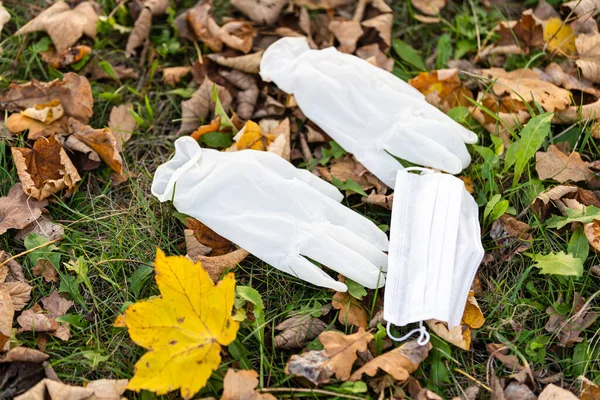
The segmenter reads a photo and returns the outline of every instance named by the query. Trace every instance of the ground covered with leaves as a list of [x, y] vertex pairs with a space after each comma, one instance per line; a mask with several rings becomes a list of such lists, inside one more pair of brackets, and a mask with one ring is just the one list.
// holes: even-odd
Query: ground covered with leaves
[[[597, 144], [600, 137], [600, 3], [596, 0], [526, 2], [418, 0], [170, 0], [29, 1], [5, 0], [0, 10], [0, 108], [3, 120], [0, 146], [0, 398], [51, 399], [187, 398], [256, 399], [291, 398], [406, 399], [600, 399], [597, 296], [600, 292], [600, 154]], [[444, 322], [427, 320], [432, 342], [424, 347], [413, 340], [399, 345], [388, 339], [382, 317], [383, 290], [368, 290], [340, 275], [350, 290], [346, 294], [316, 288], [264, 264], [194, 219], [176, 212], [170, 203], [161, 204], [149, 193], [154, 170], [171, 156], [175, 138], [189, 134], [204, 146], [230, 152], [248, 149], [272, 152], [332, 183], [346, 194], [344, 203], [388, 231], [393, 192], [301, 113], [294, 99], [258, 76], [262, 52], [279, 37], [306, 36], [312, 48], [338, 47], [398, 76], [422, 92], [429, 102], [479, 135], [478, 143], [469, 147], [473, 161], [460, 177], [480, 207], [482, 238], [486, 253], [469, 295], [461, 325], [450, 330]]]

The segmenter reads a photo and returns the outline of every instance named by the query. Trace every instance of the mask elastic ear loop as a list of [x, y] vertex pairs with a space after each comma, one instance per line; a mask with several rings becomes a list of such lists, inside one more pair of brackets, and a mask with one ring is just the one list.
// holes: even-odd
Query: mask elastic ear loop
[[430, 340], [430, 335], [427, 331], [423, 324], [423, 321], [419, 321], [419, 328], [414, 329], [409, 332], [405, 335], [399, 338], [396, 337], [391, 334], [390, 329], [391, 323], [387, 321], [386, 330], [387, 334], [391, 339], [395, 341], [400, 342], [407, 340], [411, 336], [419, 331], [420, 334], [417, 340], [417, 343], [422, 346], [427, 344]]

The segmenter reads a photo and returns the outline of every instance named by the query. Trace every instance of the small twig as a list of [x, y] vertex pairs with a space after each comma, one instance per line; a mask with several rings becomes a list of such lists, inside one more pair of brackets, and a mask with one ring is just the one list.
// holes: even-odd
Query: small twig
[[63, 239], [61, 236], [60, 238], [58, 238], [40, 245], [10, 257], [0, 263], [0, 267], [1, 267], [7, 264], [11, 261], [15, 259], [28, 254], [34, 251], [47, 246], [51, 244], [55, 243]]
[[463, 375], [476, 383], [491, 393], [492, 393], [492, 389], [474, 377], [470, 375], [466, 372], [461, 370], [462, 369], [455, 368], [454, 370], [459, 373]]
[[273, 392], [278, 392], [301, 393], [314, 393], [332, 396], [350, 399], [359, 400], [363, 400], [363, 398], [361, 397], [343, 394], [336, 392], [319, 389], [292, 388], [262, 388], [257, 390], [264, 393]]

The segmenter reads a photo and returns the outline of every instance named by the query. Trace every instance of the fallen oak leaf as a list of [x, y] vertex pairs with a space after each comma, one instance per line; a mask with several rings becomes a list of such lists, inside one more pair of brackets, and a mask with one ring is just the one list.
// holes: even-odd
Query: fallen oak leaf
[[92, 2], [88, 1], [83, 1], [72, 9], [67, 2], [57, 2], [46, 9], [18, 30], [14, 35], [19, 35], [37, 31], [43, 31], [47, 32], [56, 48], [57, 52], [61, 53], [76, 43], [83, 34], [95, 40], [97, 32], [97, 26], [98, 16], [96, 11]]
[[169, 0], [143, 0], [143, 7], [139, 15], [134, 24], [133, 29], [130, 34], [126, 46], [125, 53], [126, 57], [131, 57], [136, 54], [136, 49], [144, 44], [145, 41], [148, 40], [152, 24], [152, 17], [155, 16], [166, 13], [169, 6]]
[[232, 0], [231, 4], [250, 18], [253, 22], [270, 25], [275, 23], [278, 19], [280, 14], [287, 2], [286, 0]]
[[288, 349], [301, 348], [305, 346], [307, 342], [313, 340], [327, 328], [327, 324], [318, 318], [308, 315], [297, 315], [283, 321], [275, 327], [275, 331], [279, 331], [273, 340], [274, 348]]
[[378, 369], [381, 369], [390, 375], [398, 382], [403, 382], [407, 380], [410, 375], [419, 367], [420, 363], [426, 359], [432, 346], [430, 342], [423, 346], [420, 346], [415, 339], [406, 343], [401, 346], [379, 356], [369, 361], [364, 365], [353, 373], [350, 378], [351, 381], [356, 381], [361, 379], [363, 374], [373, 377], [377, 374]]
[[561, 151], [554, 145], [550, 145], [546, 152], [540, 151], [536, 152], [536, 170], [541, 180], [552, 179], [558, 182], [563, 183], [567, 181], [571, 181], [576, 182], [589, 180], [595, 175], [588, 170], [589, 163], [582, 160], [579, 152], [571, 152], [568, 156]]
[[121, 157], [117, 148], [117, 143], [110, 128], [94, 129], [87, 125], [85, 125], [73, 118], [69, 118], [68, 123], [69, 131], [71, 134], [97, 153], [104, 162], [114, 171], [120, 175], [123, 171], [123, 165]]
[[255, 390], [255, 389], [258, 384], [258, 373], [253, 370], [244, 370], [236, 371], [231, 368], [229, 368], [223, 381], [223, 392], [221, 400], [277, 400], [274, 396], [268, 393], [262, 394]]
[[64, 188], [72, 190], [77, 182], [81, 179], [77, 171], [63, 148], [53, 135], [47, 139], [45, 138], [38, 139], [34, 144], [33, 149], [11, 147], [11, 150], [19, 178], [23, 186], [24, 192], [29, 195], [38, 200], [42, 200], [56, 193]]
[[[12, 112], [21, 111], [39, 104], [44, 104], [52, 101], [58, 99], [63, 108], [66, 115], [75, 118], [84, 123], [88, 122], [93, 113], [93, 98], [90, 83], [84, 76], [69, 72], [64, 75], [63, 80], [56, 79], [50, 82], [41, 82], [34, 80], [28, 83], [22, 84], [11, 84], [6, 92], [0, 95], [0, 108], [5, 109]], [[55, 3], [58, 4], [67, 4], [65, 3]]]
[[149, 351], [136, 362], [135, 373], [127, 388], [138, 392], [142, 389], [150, 390], [160, 395], [179, 388], [182, 398], [189, 399], [205, 385], [213, 370], [217, 368], [221, 361], [220, 348], [229, 344], [235, 339], [239, 325], [231, 316], [235, 294], [235, 281], [232, 273], [215, 285], [199, 263], [195, 264], [184, 257], [178, 256], [168, 257], [158, 248], [155, 265], [157, 283], [162, 297], [136, 303], [127, 308], [124, 320], [132, 340]]
[[338, 318], [339, 322], [345, 326], [350, 325], [354, 325], [361, 328], [366, 328], [368, 325], [368, 317], [366, 311], [362, 305], [347, 292], [336, 292], [332, 299], [332, 304], [333, 308], [339, 310]]
[[42, 210], [49, 204], [46, 200], [37, 201], [29, 198], [24, 192], [21, 184], [17, 183], [12, 187], [7, 196], [0, 198], [0, 235], [4, 234], [9, 229], [23, 229], [42, 215]]

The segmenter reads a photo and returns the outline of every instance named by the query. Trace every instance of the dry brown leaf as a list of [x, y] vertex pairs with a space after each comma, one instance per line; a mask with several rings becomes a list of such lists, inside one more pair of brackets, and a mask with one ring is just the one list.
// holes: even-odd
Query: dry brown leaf
[[32, 288], [27, 282], [17, 281], [9, 282], [0, 283], [0, 290], [2, 290], [10, 295], [13, 305], [15, 311], [20, 311], [26, 306], [30, 299], [30, 295]]
[[587, 239], [590, 244], [596, 251], [600, 252], [600, 221], [595, 220], [590, 223], [584, 224], [584, 232]]
[[529, 232], [531, 226], [518, 220], [512, 215], [505, 213], [500, 218], [493, 222], [490, 232], [490, 236], [495, 242], [501, 259], [505, 261], [510, 260], [517, 253], [522, 253], [530, 248], [533, 240], [533, 235]]
[[310, 315], [297, 315], [283, 321], [275, 327], [275, 331], [279, 331], [273, 340], [274, 348], [289, 349], [302, 348], [310, 341], [314, 339], [327, 328], [327, 324], [322, 321], [318, 318], [313, 317]]
[[583, 376], [579, 376], [577, 380], [581, 380], [581, 387], [580, 400], [596, 400], [600, 398], [600, 387], [593, 382], [587, 379]]
[[219, 75], [238, 88], [241, 89], [237, 94], [236, 99], [236, 106], [235, 110], [241, 119], [250, 119], [254, 111], [259, 94], [259, 90], [256, 81], [255, 77], [239, 70], [234, 70], [228, 71], [225, 70], [219, 71]]
[[55, 99], [47, 103], [35, 105], [20, 112], [27, 117], [45, 124], [49, 124], [61, 118], [64, 114], [64, 110], [58, 99]]
[[225, 270], [235, 267], [245, 259], [249, 253], [243, 249], [237, 249], [223, 255], [213, 256], [206, 256], [210, 252], [210, 248], [200, 243], [191, 230], [185, 230], [186, 234], [185, 239], [186, 239], [187, 255], [193, 262], [200, 262], [204, 270], [206, 270], [213, 281], [217, 282], [221, 277]]
[[274, 396], [268, 393], [262, 394], [255, 390], [255, 389], [258, 384], [258, 373], [253, 370], [244, 370], [236, 371], [229, 367], [223, 382], [223, 392], [221, 400], [277, 400]]
[[59, 282], [59, 278], [58, 273], [52, 263], [48, 260], [40, 259], [34, 268], [33, 273], [36, 276], [43, 276], [46, 282]]
[[0, 96], [0, 108], [13, 112], [19, 111], [58, 99], [62, 106], [66, 115], [77, 119], [84, 123], [88, 122], [93, 113], [93, 100], [91, 87], [87, 79], [83, 76], [69, 72], [64, 75], [63, 81], [56, 79], [50, 82], [41, 82], [34, 80], [28, 83], [22, 84], [11, 84], [6, 92]]
[[567, 181], [577, 182], [582, 181], [586, 181], [594, 176], [588, 169], [589, 163], [582, 160], [579, 152], [571, 152], [568, 156], [561, 151], [554, 145], [550, 145], [546, 152], [540, 151], [536, 152], [536, 170], [540, 179], [551, 179], [563, 183]]
[[122, 65], [111, 65], [112, 70], [114, 73], [114, 75], [109, 74], [103, 67], [99, 66], [97, 62], [90, 62], [85, 67], [82, 72], [83, 75], [88, 76], [92, 80], [115, 80], [119, 82], [124, 79], [139, 79], [139, 74], [132, 68], [126, 67]]
[[600, 0], [573, 0], [563, 3], [561, 6], [573, 11], [576, 15], [580, 16], [584, 16], [591, 19], [600, 13]]
[[390, 375], [398, 382], [403, 382], [407, 380], [409, 375], [418, 368], [420, 363], [426, 359], [432, 346], [430, 343], [424, 346], [419, 345], [415, 339], [406, 343], [401, 346], [379, 356], [371, 360], [354, 372], [350, 378], [351, 382], [361, 379], [363, 374], [373, 377], [377, 373], [378, 369], [381, 369]]
[[211, 60], [220, 65], [252, 74], [258, 74], [260, 67], [260, 62], [262, 58], [263, 51], [258, 52], [240, 56], [232, 57], [226, 57], [220, 54], [210, 54], [206, 56]]
[[11, 296], [6, 292], [0, 289], [0, 350], [4, 348], [5, 344], [9, 341], [12, 334], [12, 329], [14, 314], [14, 307], [12, 303]]
[[68, 122], [69, 132], [75, 137], [97, 153], [104, 162], [114, 171], [119, 174], [123, 173], [123, 165], [121, 157], [117, 148], [117, 142], [110, 128], [94, 129], [87, 125], [85, 125], [73, 118], [69, 118]]
[[559, 313], [551, 306], [546, 309], [549, 318], [545, 326], [546, 331], [557, 334], [560, 346], [565, 346], [568, 344], [577, 343], [583, 341], [583, 338], [579, 336], [582, 332], [595, 322], [598, 317], [598, 313], [594, 312], [590, 312], [590, 305], [585, 303], [585, 299], [575, 292], [573, 304], [574, 306], [573, 315], [567, 318]]
[[380, 194], [376, 194], [373, 190], [368, 196], [363, 196], [361, 200], [363, 203], [368, 204], [376, 205], [384, 208], [390, 210], [392, 209], [393, 199], [393, 193], [389, 195]]
[[[209, 118], [214, 112], [215, 103], [212, 99], [212, 88], [214, 84], [210, 79], [206, 78], [200, 87], [195, 91], [190, 99], [181, 102], [182, 115], [182, 119], [180, 128], [178, 134], [187, 134], [192, 132], [201, 125], [201, 123]], [[223, 87], [215, 84], [218, 96], [226, 112], [231, 107], [232, 99], [228, 91]]]
[[353, 54], [356, 49], [357, 43], [363, 32], [359, 21], [351, 20], [334, 19], [329, 23], [328, 28], [336, 38], [340, 44], [339, 51], [346, 53]]
[[64, 68], [81, 60], [86, 56], [92, 54], [92, 48], [88, 46], [82, 45], [78, 45], [69, 48], [60, 53], [58, 53], [52, 49], [40, 53], [42, 61], [48, 64], [56, 69], [60, 69]]
[[17, 321], [21, 328], [18, 333], [31, 331], [36, 332], [50, 332], [58, 330], [59, 324], [55, 320], [46, 314], [43, 313], [40, 307], [36, 305], [32, 309], [24, 310], [18, 318], [17, 316]]
[[429, 72], [422, 72], [416, 77], [409, 80], [409, 84], [424, 94], [427, 101], [431, 104], [446, 112], [457, 106], [468, 106], [473, 103], [469, 100], [473, 98], [472, 92], [462, 84], [458, 75], [458, 70], [454, 69], [445, 69]]
[[217, 256], [224, 255], [236, 250], [236, 248], [234, 244], [213, 231], [205, 225], [193, 218], [186, 218], [186, 224], [188, 229], [193, 231], [196, 238], [201, 244], [207, 246], [212, 250], [206, 255], [211, 256]]
[[472, 329], [478, 329], [482, 327], [485, 322], [485, 318], [481, 310], [478, 305], [477, 301], [474, 296], [474, 292], [470, 290], [468, 295], [467, 300], [463, 314], [461, 323], [467, 326]]
[[369, 323], [367, 313], [360, 303], [347, 292], [336, 292], [332, 299], [332, 304], [333, 308], [339, 310], [338, 318], [339, 322], [345, 326], [350, 325], [354, 325], [365, 329]]
[[360, 47], [356, 52], [357, 56], [364, 59], [377, 66], [389, 72], [391, 72], [394, 66], [394, 60], [386, 56], [381, 50], [378, 44], [374, 43], [369, 45]]
[[105, 379], [88, 382], [85, 388], [84, 387], [70, 386], [58, 381], [47, 378], [46, 377], [25, 393], [19, 396], [15, 397], [15, 400], [43, 400], [48, 399], [55, 400], [121, 400], [128, 383], [128, 380], [109, 380]]
[[64, 234], [64, 228], [60, 225], [56, 224], [46, 216], [42, 215], [36, 220], [24, 228], [19, 230], [15, 236], [16, 240], [24, 241], [29, 234], [34, 233], [39, 235], [45, 238], [50, 241], [55, 240], [61, 238]]
[[526, 374], [531, 374], [529, 367], [521, 365], [519, 359], [516, 355], [509, 355], [509, 348], [502, 344], [488, 343], [486, 346], [490, 356], [495, 358], [499, 360], [505, 367], [513, 373], [518, 372], [525, 371]]
[[63, 52], [76, 43], [83, 34], [93, 39], [96, 37], [98, 16], [92, 2], [88, 1], [83, 1], [72, 9], [67, 2], [57, 2], [43, 11], [18, 30], [15, 34], [25, 34], [37, 31], [43, 31], [47, 32], [59, 53]]
[[432, 331], [438, 336], [447, 342], [452, 344], [464, 350], [470, 350], [471, 336], [470, 328], [465, 325], [460, 325], [453, 328], [449, 329], [446, 323], [438, 320], [431, 319], [426, 321], [427, 324]]
[[[542, 21], [533, 14], [533, 10], [530, 9], [523, 12], [519, 21], [511, 21], [501, 22], [498, 27], [498, 33], [500, 38], [494, 45], [496, 52], [504, 53], [503, 50], [507, 50], [513, 47], [517, 49], [522, 53], [527, 54], [532, 47], [536, 47], [540, 48], [544, 46], [543, 29]], [[502, 51], [497, 51], [499, 49]]]
[[7, 353], [0, 357], [0, 363], [17, 362], [40, 363], [47, 360], [49, 357], [48, 355], [40, 351], [33, 349], [22, 347], [17, 347], [8, 351]]
[[563, 64], [551, 63], [545, 69], [543, 74], [540, 74], [543, 80], [548, 81], [567, 90], [578, 90], [592, 95], [596, 97], [600, 97], [600, 91], [594, 86], [592, 82], [581, 77], [576, 68], [567, 68], [563, 62]]
[[553, 384], [548, 384], [544, 389], [537, 398], [537, 400], [578, 400], [578, 397], [571, 392], [567, 390], [557, 386]]
[[366, 352], [368, 343], [373, 339], [373, 335], [362, 328], [360, 328], [357, 333], [349, 335], [344, 335], [343, 333], [330, 331], [324, 332], [319, 335], [319, 340], [324, 345], [324, 350], [318, 351], [311, 351], [298, 355], [292, 355], [289, 361], [286, 365], [285, 371], [287, 374], [304, 377], [317, 385], [329, 382], [330, 378], [335, 374], [336, 378], [340, 380], [345, 381], [349, 379], [353, 364], [357, 359], [357, 352]]
[[575, 41], [579, 58], [576, 62], [577, 66], [581, 69], [582, 73], [585, 78], [597, 83], [600, 83], [600, 34], [596, 33], [591, 35], [578, 35]]
[[228, 22], [221, 27], [219, 27], [213, 20], [209, 20], [209, 29], [213, 35], [219, 39], [228, 46], [234, 49], [241, 51], [246, 54], [249, 53], [252, 48], [253, 40], [257, 33], [250, 23], [246, 21], [234, 21]]
[[286, 0], [232, 0], [231, 4], [250, 18], [253, 22], [270, 25], [275, 23], [279, 18], [280, 14], [287, 2]]
[[292, 0], [292, 3], [298, 6], [302, 6], [306, 7], [311, 10], [322, 9], [326, 9], [328, 10], [347, 5], [353, 2], [350, 0]]
[[137, 126], [137, 123], [129, 111], [133, 109], [133, 105], [129, 104], [124, 104], [113, 107], [110, 114], [108, 125], [116, 141], [116, 147], [118, 152], [122, 151], [124, 143], [128, 141], [131, 137], [133, 132]]
[[42, 137], [47, 137], [56, 134], [62, 135], [67, 134], [66, 117], [60, 118], [60, 119], [49, 124], [45, 124], [28, 117], [20, 113], [12, 113], [5, 122], [7, 130], [15, 134], [19, 134], [28, 129], [27, 139], [32, 140], [36, 140]]
[[374, 28], [378, 33], [383, 42], [388, 49], [391, 45], [391, 35], [393, 20], [393, 13], [384, 13], [372, 18], [362, 22], [361, 25], [368, 28]]
[[42, 298], [41, 301], [44, 308], [52, 318], [57, 318], [66, 314], [66, 312], [75, 304], [71, 301], [66, 299], [59, 295], [58, 291], [54, 290], [50, 295]]
[[320, 167], [319, 170], [322, 178], [330, 182], [332, 181], [332, 176], [344, 182], [348, 179], [350, 179], [358, 183], [365, 191], [374, 188], [378, 193], [383, 194], [387, 191], [387, 186], [370, 172], [351, 155], [349, 154], [343, 157], [333, 160], [328, 168]]
[[479, 92], [477, 102], [480, 103], [489, 110], [493, 112], [502, 123], [486, 112], [482, 111], [481, 107], [472, 106], [470, 109], [473, 117], [487, 129], [490, 133], [499, 135], [505, 141], [505, 145], [510, 144], [509, 133], [513, 128], [523, 125], [531, 116], [526, 105], [507, 96], [499, 98], [491, 93], [485, 93]]
[[0, 32], [1, 32], [4, 26], [10, 19], [10, 14], [2, 4], [1, 0], [0, 2]]
[[0, 275], [2, 278], [0, 282], [27, 282], [24, 276], [21, 265], [14, 260], [7, 261], [12, 256], [1, 249], [0, 251], [0, 263], [4, 263], [4, 267], [7, 267], [8, 271], [4, 270], [5, 272]]
[[501, 96], [506, 94], [516, 101], [537, 102], [547, 111], [551, 111], [564, 110], [571, 102], [571, 96], [570, 92], [551, 83], [543, 81], [539, 75], [533, 71], [527, 72], [523, 70], [517, 70], [509, 72], [499, 68], [486, 69], [481, 71], [483, 75], [493, 80], [493, 90], [496, 95]]
[[41, 216], [43, 208], [47, 206], [48, 202], [46, 200], [38, 201], [29, 198], [24, 192], [21, 184], [17, 183], [12, 187], [7, 196], [0, 197], [0, 235], [4, 234], [9, 229], [20, 229], [24, 228]]
[[431, 15], [438, 15], [443, 8], [444, 8], [446, 4], [446, 0], [411, 0], [412, 5], [417, 9], [426, 14]]
[[266, 119], [262, 119], [259, 123], [261, 131], [265, 136], [275, 138], [268, 146], [266, 150], [276, 154], [289, 161], [290, 160], [291, 148], [290, 140], [291, 132], [290, 121], [288, 117], [282, 120]]
[[210, 1], [206, 2], [199, 2], [193, 7], [182, 14], [176, 19], [176, 25], [181, 35], [191, 40], [198, 39], [207, 45], [213, 52], [221, 52], [223, 43], [223, 42], [214, 36], [209, 29], [209, 23], [216, 25], [216, 22], [212, 19], [211, 12], [212, 5]]
[[128, 58], [136, 54], [136, 49], [144, 44], [149, 38], [150, 31], [152, 24], [152, 17], [155, 16], [166, 13], [169, 6], [169, 0], [142, 0], [143, 3], [143, 7], [128, 38], [125, 53]]
[[600, 203], [599, 192], [595, 192], [583, 189], [570, 185], [559, 185], [547, 190], [536, 197], [531, 207], [533, 211], [543, 222], [549, 215], [558, 214], [566, 215], [566, 208], [580, 208], [591, 205], [600, 208]]
[[180, 82], [181, 79], [189, 74], [192, 70], [192, 66], [181, 66], [177, 67], [170, 67], [162, 69], [163, 77], [163, 81], [167, 84], [171, 86], [176, 86], [176, 84]]

